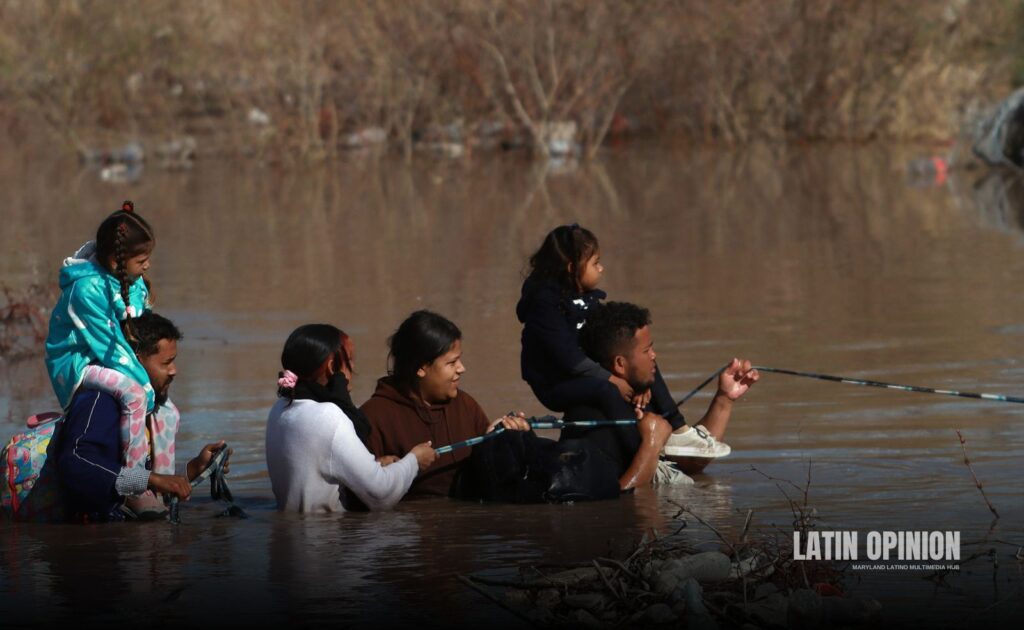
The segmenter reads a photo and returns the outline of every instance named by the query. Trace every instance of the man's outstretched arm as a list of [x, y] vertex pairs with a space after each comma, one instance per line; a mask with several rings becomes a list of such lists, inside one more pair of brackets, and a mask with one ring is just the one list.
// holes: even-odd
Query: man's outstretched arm
[[760, 376], [757, 370], [753, 369], [749, 360], [742, 360], [734, 358], [731, 363], [719, 376], [718, 389], [704, 416], [698, 423], [712, 436], [717, 440], [722, 440], [732, 412], [733, 402], [742, 396], [759, 380]]

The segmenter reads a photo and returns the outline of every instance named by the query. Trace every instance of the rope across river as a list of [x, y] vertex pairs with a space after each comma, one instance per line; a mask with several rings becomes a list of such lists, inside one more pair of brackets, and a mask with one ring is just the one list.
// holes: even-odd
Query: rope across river
[[[755, 366], [751, 368], [761, 372], [774, 373], [861, 386], [876, 387], [909, 392], [926, 393], [1012, 403], [1024, 403], [1024, 397], [1000, 394], [965, 392], [961, 391], [891, 383], [810, 372], [763, 366]], [[677, 407], [682, 405], [720, 375], [730, 365], [726, 364], [713, 373], [693, 390], [677, 402]]]
[[[835, 382], [852, 385], [883, 388], [901, 391], [935, 394], [1008, 403], [1024, 403], [1024, 397], [1000, 394], [965, 392], [961, 391], [891, 383], [764, 366], [753, 366], [757, 371]], [[568, 427], [592, 427], [636, 424], [636, 419], [596, 420], [587, 420], [571, 422], [560, 421], [554, 416], [530, 417], [528, 421], [532, 429], [560, 429]], [[504, 427], [498, 427], [490, 433], [437, 448], [437, 454], [449, 453], [455, 450], [476, 445], [496, 437], [505, 431]], [[714, 372], [676, 403], [677, 408], [682, 405], [717, 378], [731, 364], [726, 364]]]
[[[1024, 403], [1024, 397], [989, 393], [978, 393], [900, 384], [764, 366], [752, 366], [758, 371], [834, 382], [852, 385], [883, 388], [901, 391], [935, 394], [1008, 403]], [[190, 482], [193, 489], [209, 477], [211, 484], [211, 498], [225, 502], [229, 505], [220, 515], [247, 518], [245, 512], [233, 503], [233, 498], [226, 482], [224, 470], [228, 450], [226, 445], [217, 452], [206, 469]], [[634, 426], [637, 420], [630, 419], [563, 421], [553, 415], [528, 418], [531, 429], [562, 429], [570, 427]], [[487, 434], [440, 447], [435, 450], [439, 455], [479, 444], [497, 437], [507, 430], [500, 426]], [[676, 403], [678, 408], [716, 379], [731, 364], [726, 364], [714, 372]], [[179, 503], [177, 497], [172, 497], [169, 506], [169, 521], [173, 524], [180, 524]]]
[[754, 366], [757, 370], [761, 371], [842, 383], [861, 386], [877, 387], [903, 391], [944, 395], [1001, 402], [1018, 403], [1024, 403], [1024, 397], [999, 394], [964, 392], [960, 391], [909, 385], [903, 385], [870, 380], [856, 379], [846, 377], [761, 366]]
[[[597, 420], [565, 421], [558, 420], [555, 416], [532, 417], [528, 419], [531, 429], [561, 429], [569, 427], [584, 427], [617, 426], [636, 424], [636, 419]], [[438, 455], [449, 453], [455, 450], [476, 445], [496, 437], [505, 431], [504, 427], [499, 426], [489, 433], [435, 449]]]

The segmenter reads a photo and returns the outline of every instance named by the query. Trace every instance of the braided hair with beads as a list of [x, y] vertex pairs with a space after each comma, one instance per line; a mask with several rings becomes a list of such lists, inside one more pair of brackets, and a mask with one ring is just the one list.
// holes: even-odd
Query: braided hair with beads
[[[149, 223], [134, 211], [134, 204], [130, 201], [125, 201], [120, 209], [108, 216], [99, 226], [96, 237], [96, 258], [101, 265], [119, 279], [120, 293], [125, 305], [125, 319], [122, 325], [126, 339], [132, 341], [136, 338], [132, 331], [129, 289], [133, 281], [128, 275], [127, 264], [129, 259], [151, 251], [155, 245], [155, 235]], [[144, 278], [148, 288], [150, 283]]]

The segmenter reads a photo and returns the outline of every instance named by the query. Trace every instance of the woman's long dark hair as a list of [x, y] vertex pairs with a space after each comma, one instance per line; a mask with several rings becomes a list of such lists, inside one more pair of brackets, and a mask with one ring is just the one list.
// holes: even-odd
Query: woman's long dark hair
[[[330, 324], [306, 324], [293, 331], [286, 341], [281, 356], [282, 369], [291, 371], [301, 380], [310, 380], [321, 366], [332, 356], [338, 356], [341, 363], [351, 372], [352, 368], [351, 360], [345, 349], [345, 341], [349, 338], [342, 330]], [[279, 388], [278, 393], [280, 397], [294, 398], [294, 388]]]
[[552, 282], [561, 289], [564, 294], [576, 293], [579, 288], [578, 282], [585, 264], [599, 249], [598, 238], [590, 231], [574, 223], [557, 227], [548, 233], [540, 247], [529, 259], [530, 270], [528, 277], [537, 280], [546, 280]]
[[388, 340], [391, 365], [389, 372], [401, 389], [410, 390], [415, 382], [417, 370], [449, 351], [455, 342], [461, 339], [462, 333], [456, 325], [445, 317], [427, 310], [421, 310], [413, 313], [403, 321], [393, 335]]
[[289, 405], [297, 399], [307, 399], [322, 403], [331, 403], [337, 406], [352, 423], [356, 433], [362, 443], [367, 446], [371, 431], [368, 419], [352, 402], [348, 389], [348, 382], [340, 368], [324, 385], [317, 382], [314, 377], [327, 360], [333, 356], [339, 365], [346, 367], [350, 375], [353, 369], [352, 360], [345, 347], [349, 337], [337, 327], [327, 324], [310, 324], [298, 327], [286, 340], [281, 359], [282, 368], [295, 374], [297, 378], [293, 387], [278, 387], [278, 396], [287, 399]]
[[[122, 325], [126, 337], [130, 342], [135, 340], [132, 324], [132, 315], [130, 309], [129, 292], [130, 282], [127, 274], [126, 263], [129, 258], [151, 251], [155, 245], [155, 235], [149, 223], [134, 211], [134, 204], [130, 201], [125, 201], [121, 209], [108, 216], [99, 226], [96, 236], [96, 258], [101, 265], [118, 278], [120, 285], [120, 292], [126, 308], [126, 318]], [[109, 268], [111, 258], [116, 262], [116, 268]], [[148, 288], [150, 286], [148, 280], [144, 279]]]

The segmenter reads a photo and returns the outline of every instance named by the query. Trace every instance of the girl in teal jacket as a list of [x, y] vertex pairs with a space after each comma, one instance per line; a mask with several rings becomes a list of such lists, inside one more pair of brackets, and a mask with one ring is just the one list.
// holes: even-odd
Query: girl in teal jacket
[[62, 408], [66, 409], [79, 386], [93, 388], [113, 395], [121, 404], [122, 416], [120, 425], [124, 467], [144, 466], [152, 451], [150, 444], [169, 443], [158, 433], [171, 427], [151, 426], [151, 435], [147, 435], [146, 416], [156, 407], [154, 392], [146, 372], [133, 351], [132, 318], [150, 308], [149, 286], [142, 275], [149, 269], [155, 238], [152, 228], [135, 210], [131, 201], [126, 201], [121, 209], [107, 217], [98, 228], [95, 241], [88, 242], [73, 256], [65, 260], [60, 273], [61, 296], [51, 315], [46, 346], [46, 364], [49, 376]]

